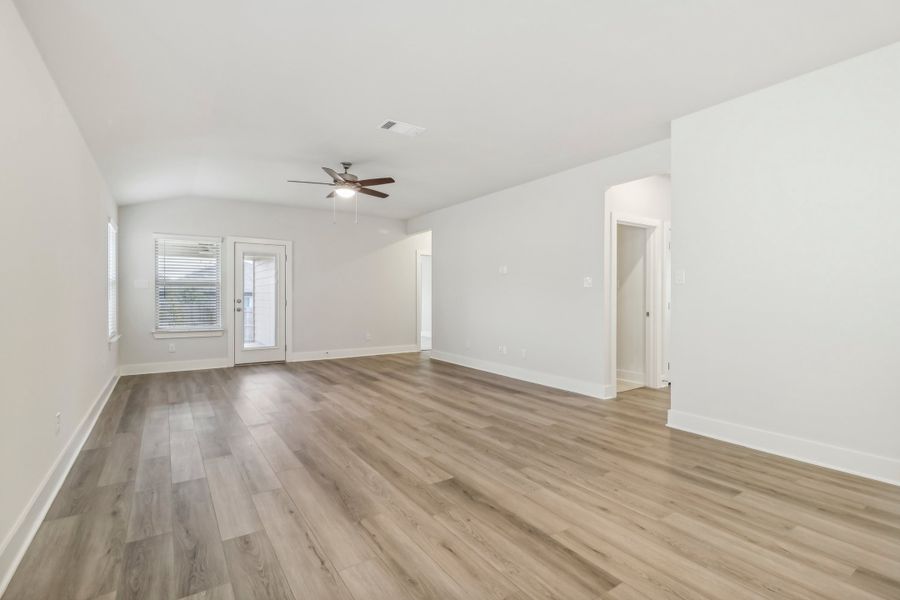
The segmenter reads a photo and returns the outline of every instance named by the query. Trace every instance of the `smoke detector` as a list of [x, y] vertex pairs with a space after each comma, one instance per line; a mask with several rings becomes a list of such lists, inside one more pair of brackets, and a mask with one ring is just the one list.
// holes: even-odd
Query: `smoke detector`
[[385, 120], [380, 126], [381, 129], [407, 136], [408, 137], [416, 137], [423, 133], [426, 129], [412, 124], [394, 120]]

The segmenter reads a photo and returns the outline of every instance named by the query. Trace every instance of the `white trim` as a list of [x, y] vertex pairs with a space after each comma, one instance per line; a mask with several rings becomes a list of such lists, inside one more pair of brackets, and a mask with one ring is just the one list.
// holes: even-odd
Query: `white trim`
[[[432, 256], [431, 251], [425, 251], [417, 249], [416, 252], [416, 344], [417, 350], [422, 351], [421, 342], [422, 337], [425, 332], [421, 331], [422, 297], [422, 280], [421, 276], [422, 266], [422, 256]], [[433, 270], [433, 259], [432, 262], [432, 282], [434, 281]], [[434, 296], [432, 289], [432, 305]], [[433, 347], [433, 339], [432, 341], [432, 349]]]
[[298, 362], [345, 358], [360, 357], [393, 354], [408, 353], [413, 353], [418, 351], [418, 344], [404, 345], [354, 348], [299, 352], [289, 353], [287, 356], [287, 362]]
[[692, 433], [820, 466], [900, 486], [900, 460], [888, 457], [876, 455], [771, 431], [765, 430], [675, 410], [669, 410], [667, 426], [671, 428]]
[[474, 358], [432, 350], [430, 354], [431, 359], [454, 364], [549, 387], [560, 389], [600, 399], [610, 399], [615, 397], [615, 384], [610, 385], [589, 381], [570, 378]]
[[0, 545], [0, 596], [2, 596], [51, 506], [64, 481], [120, 378], [114, 373], [76, 429], [20, 515], [7, 536]]
[[619, 224], [640, 227], [647, 230], [647, 241], [645, 261], [646, 284], [645, 289], [650, 315], [647, 321], [645, 344], [645, 385], [659, 389], [665, 385], [662, 379], [662, 330], [663, 284], [662, 270], [663, 260], [663, 221], [644, 217], [606, 210], [604, 215], [605, 223], [604, 249], [605, 253], [604, 270], [604, 294], [606, 301], [603, 306], [603, 318], [608, 334], [608, 350], [609, 362], [605, 375], [614, 391], [617, 371], [617, 274], [617, 228]]
[[234, 252], [236, 243], [248, 243], [285, 246], [285, 280], [284, 284], [286, 301], [285, 314], [285, 358], [289, 362], [293, 347], [293, 265], [295, 261], [292, 241], [236, 236], [227, 236], [224, 241], [225, 249], [223, 269], [225, 280], [224, 285], [223, 308], [226, 304], [224, 326], [227, 338], [226, 340], [227, 354], [225, 367], [235, 367], [234, 294]]
[[121, 376], [143, 374], [176, 372], [224, 368], [229, 366], [226, 358], [222, 358], [161, 362], [120, 365], [119, 372]]
[[216, 329], [214, 330], [173, 330], [169, 331], [163, 330], [155, 331], [151, 332], [154, 338], [158, 339], [179, 338], [192, 338], [215, 337], [222, 337], [225, 333], [225, 329]]
[[[108, 217], [107, 231], [107, 338], [109, 343], [116, 341], [119, 336], [119, 295], [118, 284], [119, 280], [118, 255], [118, 229], [117, 224], [113, 222], [111, 217]], [[114, 326], [112, 330], [109, 329], [109, 316], [113, 311], [115, 315]], [[112, 249], [113, 261], [110, 261], [110, 255]], [[112, 270], [116, 274], [113, 276]], [[113, 244], [109, 244], [112, 240]], [[115, 291], [111, 294], [111, 290]]]
[[665, 221], [663, 225], [662, 270], [661, 341], [661, 354], [660, 359], [661, 381], [666, 384], [671, 383], [670, 363], [671, 359], [671, 307], [672, 285], [671, 254], [671, 222]]

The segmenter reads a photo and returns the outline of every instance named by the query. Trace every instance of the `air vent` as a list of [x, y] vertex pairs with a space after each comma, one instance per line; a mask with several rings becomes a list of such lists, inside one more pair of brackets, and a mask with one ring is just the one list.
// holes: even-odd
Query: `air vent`
[[425, 131], [425, 128], [407, 123], [393, 120], [385, 120], [380, 126], [380, 128], [386, 130], [410, 137], [415, 137], [421, 134]]

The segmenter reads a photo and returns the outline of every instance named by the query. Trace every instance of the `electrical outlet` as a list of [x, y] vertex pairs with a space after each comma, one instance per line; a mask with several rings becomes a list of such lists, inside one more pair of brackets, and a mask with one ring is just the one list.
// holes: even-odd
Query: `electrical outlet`
[[508, 274], [508, 266], [506, 265], [500, 265], [498, 269], [499, 274], [504, 275]]
[[506, 345], [501, 344], [500, 346], [499, 344], [498, 351], [502, 354], [507, 354], [507, 349]]
[[365, 335], [365, 340], [367, 341], [371, 341], [372, 339], [372, 335], [370, 332], [366, 332]]
[[583, 279], [583, 287], [585, 288], [589, 288], [593, 287], [593, 282], [592, 277], [586, 276]]
[[60, 433], [61, 429], [61, 412], [57, 412], [55, 416], [55, 432], [57, 436]]
[[471, 341], [467, 339], [466, 341], [465, 339], [465, 347], [466, 349], [470, 349], [471, 347]]
[[168, 352], [170, 353], [174, 353], [176, 352], [176, 348], [174, 343], [169, 343], [168, 346]]
[[520, 352], [521, 352], [521, 356], [523, 359], [527, 357], [527, 349], [523, 348], [522, 348]]

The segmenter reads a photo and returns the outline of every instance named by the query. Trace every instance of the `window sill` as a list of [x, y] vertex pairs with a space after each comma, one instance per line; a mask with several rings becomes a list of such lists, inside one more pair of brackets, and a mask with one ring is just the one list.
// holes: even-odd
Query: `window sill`
[[216, 337], [220, 337], [224, 335], [224, 329], [216, 329], [214, 330], [196, 330], [174, 331], [153, 331], [152, 334], [155, 339], [181, 338], [193, 338]]

